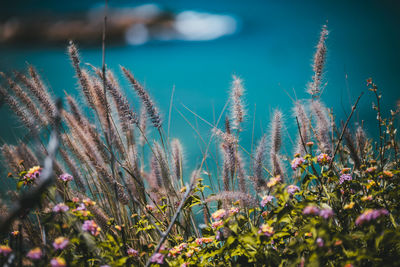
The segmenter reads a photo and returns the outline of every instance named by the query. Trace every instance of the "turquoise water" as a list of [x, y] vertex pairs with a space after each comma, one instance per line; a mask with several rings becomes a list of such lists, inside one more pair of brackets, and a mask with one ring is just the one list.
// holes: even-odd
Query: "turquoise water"
[[[388, 108], [393, 108], [400, 96], [397, 80], [400, 68], [400, 55], [398, 51], [400, 44], [400, 8], [394, 1], [316, 1], [224, 1], [161, 1], [161, 5], [173, 11], [194, 10], [235, 15], [240, 20], [241, 28], [236, 34], [205, 42], [154, 42], [139, 46], [118, 45], [108, 46], [106, 60], [109, 67], [119, 72], [118, 65], [126, 66], [146, 85], [167, 118], [172, 86], [176, 87], [172, 119], [171, 136], [182, 139], [189, 158], [199, 163], [201, 155], [198, 148], [200, 141], [196, 134], [175, 109], [184, 113], [193, 124], [197, 125], [206, 138], [210, 128], [183, 108], [181, 102], [212, 123], [214, 108], [217, 117], [225, 103], [230, 86], [232, 73], [238, 75], [245, 80], [247, 109], [249, 116], [246, 123], [247, 129], [243, 134], [244, 147], [250, 148], [252, 118], [256, 104], [255, 136], [259, 137], [266, 129], [273, 108], [280, 108], [287, 114], [286, 119], [289, 131], [295, 127], [291, 114], [292, 102], [288, 96], [300, 98], [306, 97], [305, 87], [312, 74], [311, 64], [321, 25], [327, 21], [330, 32], [328, 43], [328, 60], [325, 77], [328, 83], [322, 98], [328, 106], [334, 108], [338, 119], [345, 119], [345, 112], [350, 112], [350, 103], [355, 101], [360, 92], [366, 90], [366, 79], [372, 76], [383, 91], [383, 105]], [[35, 64], [48, 81], [55, 95], [62, 95], [63, 90], [76, 95], [76, 82], [64, 47], [31, 47], [27, 46], [0, 47], [0, 66], [1, 70], [22, 69], [26, 61]], [[43, 9], [63, 11], [83, 9], [92, 5], [94, 1], [46, 1], [17, 8], [21, 1], [16, 1], [14, 5], [6, 7], [2, 12], [24, 12]], [[361, 101], [354, 121], [365, 120], [370, 136], [375, 134], [375, 117], [371, 109], [372, 95], [366, 92]], [[0, 136], [6, 141], [13, 140], [20, 128], [6, 107], [1, 107], [0, 114], [2, 124]], [[98, 47], [80, 47], [83, 60], [99, 66], [101, 62], [100, 42]], [[132, 1], [110, 1], [112, 5], [132, 5]], [[134, 93], [126, 86], [128, 96], [134, 97]], [[134, 1], [134, 5], [148, 2]], [[124, 78], [120, 76], [121, 82], [126, 85]]]

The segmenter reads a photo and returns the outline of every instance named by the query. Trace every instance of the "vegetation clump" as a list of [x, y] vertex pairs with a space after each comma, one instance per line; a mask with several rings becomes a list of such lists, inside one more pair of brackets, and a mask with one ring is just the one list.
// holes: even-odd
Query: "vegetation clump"
[[[0, 264], [6, 266], [290, 266], [400, 266], [400, 178], [396, 120], [399, 109], [391, 111], [389, 118], [382, 118], [380, 93], [371, 79], [366, 82], [370, 90], [376, 97], [377, 125], [380, 134], [377, 141], [368, 138], [361, 123], [351, 130], [351, 119], [361, 96], [356, 100], [345, 122], [339, 127], [321, 99], [328, 30], [324, 25], [314, 59], [314, 74], [308, 88], [310, 99], [296, 101], [294, 105], [295, 124], [298, 130], [292, 156], [282, 155], [281, 148], [283, 140], [283, 114], [277, 109], [273, 114], [269, 134], [262, 135], [254, 151], [248, 152], [239, 141], [246, 115], [243, 80], [234, 76], [230, 98], [230, 110], [223, 127], [219, 127], [220, 118], [212, 127], [209, 142], [204, 141], [202, 162], [189, 176], [186, 172], [182, 143], [165, 135], [162, 116], [150, 94], [127, 68], [121, 67], [122, 72], [143, 104], [139, 114], [124, 94], [113, 71], [82, 64], [77, 47], [71, 42], [68, 50], [81, 92], [85, 107], [81, 109], [76, 98], [66, 93], [65, 110], [53, 98], [35, 68], [29, 65], [27, 74], [16, 72], [11, 76], [2, 73], [7, 88], [0, 88], [2, 98], [27, 129], [27, 135], [18, 145], [4, 144], [1, 148], [4, 163], [9, 173], [1, 182], [10, 191], [1, 203], [0, 238]], [[220, 161], [210, 150], [211, 143], [217, 144], [223, 157]], [[148, 120], [152, 124], [153, 133], [149, 132]]]

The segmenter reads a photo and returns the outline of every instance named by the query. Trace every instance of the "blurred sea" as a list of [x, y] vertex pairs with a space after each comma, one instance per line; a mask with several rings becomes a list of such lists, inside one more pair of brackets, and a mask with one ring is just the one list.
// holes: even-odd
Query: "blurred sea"
[[[328, 41], [328, 58], [325, 75], [326, 85], [322, 98], [327, 105], [334, 108], [337, 119], [345, 120], [353, 103], [361, 91], [366, 91], [366, 79], [372, 76], [383, 92], [383, 104], [386, 109], [393, 109], [400, 96], [398, 79], [400, 68], [400, 5], [395, 1], [313, 1], [227, 0], [213, 1], [209, 0], [193, 1], [178, 0], [156, 2], [163, 8], [175, 13], [190, 10], [219, 14], [228, 14], [237, 19], [238, 29], [236, 33], [209, 41], [154, 41], [138, 46], [122, 44], [107, 46], [106, 59], [108, 66], [120, 74], [119, 64], [129, 68], [151, 93], [163, 112], [167, 121], [171, 90], [175, 86], [174, 106], [172, 113], [170, 136], [182, 139], [189, 160], [199, 163], [201, 156], [199, 145], [201, 141], [177, 111], [178, 110], [207, 137], [210, 127], [195, 117], [183, 107], [182, 103], [211, 123], [217, 118], [227, 99], [232, 74], [240, 76], [245, 82], [248, 117], [242, 140], [244, 146], [250, 150], [253, 115], [255, 111], [255, 135], [257, 139], [266, 131], [272, 110], [279, 107], [286, 115], [285, 120], [289, 131], [293, 131], [295, 126], [291, 111], [293, 98], [308, 98], [304, 90], [312, 75], [311, 62], [321, 26], [328, 21], [329, 36]], [[76, 96], [77, 86], [67, 55], [66, 46], [32, 46], [28, 44], [13, 46], [0, 46], [0, 70], [24, 69], [26, 61], [38, 67], [55, 94], [62, 97], [64, 90]], [[28, 1], [16, 0], [5, 4], [0, 16], [22, 15], [47, 10], [58, 12], [86, 11], [96, 5], [96, 0], [69, 1], [34, 0]], [[19, 124], [5, 106], [0, 108], [0, 139], [11, 142], [19, 135]], [[376, 135], [375, 116], [371, 108], [372, 94], [367, 92], [363, 97], [353, 122], [363, 120], [370, 135]], [[83, 61], [101, 65], [101, 40], [98, 45], [89, 47], [79, 46]], [[115, 7], [132, 6], [151, 3], [147, 1], [110, 0], [110, 5]], [[125, 85], [127, 96], [135, 97], [135, 93]], [[121, 83], [127, 85], [124, 79], [120, 76]]]

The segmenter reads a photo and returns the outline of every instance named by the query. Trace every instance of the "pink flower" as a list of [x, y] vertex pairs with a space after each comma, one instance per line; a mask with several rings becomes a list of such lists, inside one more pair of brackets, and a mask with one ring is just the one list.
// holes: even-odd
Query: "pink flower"
[[27, 253], [27, 257], [32, 260], [37, 260], [41, 258], [42, 256], [42, 252], [40, 248], [39, 247], [35, 247], [37, 248], [32, 249]]
[[151, 256], [150, 262], [154, 263], [163, 264], [164, 259], [164, 255], [160, 253], [157, 253], [153, 254], [152, 258]]
[[82, 230], [89, 232], [94, 236], [97, 236], [100, 232], [101, 228], [94, 222], [96, 221], [90, 220], [86, 220], [82, 226]]
[[287, 188], [287, 192], [291, 195], [292, 195], [300, 190], [300, 188], [298, 186], [294, 185], [289, 185]]
[[317, 162], [321, 165], [326, 165], [331, 161], [331, 157], [328, 154], [322, 153], [318, 155], [317, 158]]
[[260, 203], [263, 208], [264, 206], [265, 208], [266, 204], [270, 203], [273, 199], [274, 197], [269, 195], [265, 195], [262, 199]]
[[308, 215], [318, 215], [320, 211], [318, 208], [318, 207], [311, 205], [308, 206], [303, 209], [303, 214]]
[[59, 179], [65, 182], [68, 182], [73, 180], [73, 176], [67, 173], [63, 173], [65, 174], [61, 174], [59, 177]]
[[262, 224], [260, 227], [259, 231], [257, 232], [260, 234], [262, 234], [269, 237], [273, 235], [274, 234], [274, 230], [273, 227], [272, 227], [267, 224]]
[[132, 248], [130, 248], [127, 250], [127, 254], [130, 256], [137, 257], [139, 255], [138, 251]]
[[53, 212], [59, 213], [61, 212], [65, 212], [69, 210], [69, 208], [66, 204], [62, 203], [60, 203], [56, 205], [53, 208]]
[[341, 175], [339, 180], [339, 184], [341, 184], [345, 182], [346, 181], [350, 181], [352, 180], [352, 176], [350, 174], [346, 173], [345, 173]]
[[305, 159], [301, 157], [296, 157], [296, 159], [295, 157], [291, 163], [291, 167], [294, 171], [295, 170], [301, 165], [305, 162]]
[[12, 252], [12, 249], [7, 245], [0, 245], [0, 254], [3, 254], [1, 255], [6, 256]]
[[231, 207], [229, 211], [229, 214], [232, 215], [239, 213], [239, 208], [235, 207]]
[[320, 237], [319, 237], [316, 239], [316, 243], [318, 247], [323, 247], [324, 245], [324, 240]]
[[31, 168], [30, 168], [26, 174], [22, 179], [24, 182], [24, 184], [30, 184], [35, 182], [39, 177], [41, 173], [42, 169], [40, 166], [35, 166]]
[[220, 209], [218, 210], [212, 214], [212, 218], [217, 221], [222, 219], [226, 214], [226, 210], [224, 209]]
[[323, 209], [319, 212], [319, 216], [324, 217], [322, 218], [326, 219], [330, 218], [334, 216], [334, 213], [332, 209], [328, 208], [324, 209]]
[[370, 209], [368, 210], [367, 210], [359, 216], [358, 217], [356, 220], [355, 224], [357, 225], [361, 225], [372, 220], [374, 220], [382, 216], [385, 216], [389, 214], [389, 212], [385, 209]]
[[57, 250], [62, 250], [66, 248], [69, 243], [69, 240], [67, 238], [63, 237], [58, 237], [58, 239], [57, 237], [53, 243], [53, 247]]
[[65, 259], [64, 259], [60, 257], [56, 257], [54, 258], [50, 261], [51, 267], [64, 267], [66, 266], [66, 262]]

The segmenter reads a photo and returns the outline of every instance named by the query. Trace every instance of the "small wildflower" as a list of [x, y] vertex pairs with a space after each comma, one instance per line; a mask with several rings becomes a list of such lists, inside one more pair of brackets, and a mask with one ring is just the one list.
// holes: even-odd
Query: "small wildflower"
[[327, 208], [320, 210], [319, 215], [320, 216], [325, 219], [328, 219], [334, 216], [334, 213], [332, 209], [330, 208]]
[[123, 228], [119, 225], [116, 225], [113, 227], [119, 231], [123, 230], [121, 229]]
[[101, 228], [94, 222], [96, 221], [90, 220], [86, 220], [82, 226], [82, 230], [89, 232], [94, 236], [95, 236], [99, 235]]
[[352, 180], [352, 176], [350, 174], [346, 173], [345, 173], [341, 175], [339, 180], [339, 184], [341, 184], [345, 182], [346, 181], [350, 181]]
[[265, 212], [261, 212], [263, 213], [261, 214], [263, 218], [267, 217], [269, 213], [268, 211], [263, 211]]
[[0, 254], [3, 254], [1, 255], [6, 256], [12, 252], [12, 249], [7, 245], [0, 245]]
[[152, 205], [146, 205], [146, 207], [145, 207], [148, 212], [152, 212], [154, 210], [154, 206]]
[[222, 219], [226, 214], [226, 210], [224, 209], [220, 209], [218, 210], [212, 214], [212, 218], [217, 221]]
[[64, 258], [58, 257], [53, 258], [50, 262], [51, 266], [52, 267], [64, 267], [66, 266], [66, 262]]
[[306, 145], [306, 146], [311, 147], [314, 145], [314, 142], [310, 141], [311, 142], [307, 142]]
[[352, 267], [354, 266], [350, 263], [347, 263], [347, 265], [346, 263], [344, 267]]
[[280, 175], [276, 175], [278, 176], [273, 177], [268, 181], [267, 186], [268, 188], [269, 186], [269, 188], [274, 186], [281, 181], [281, 179]]
[[212, 228], [215, 229], [223, 225], [225, 223], [221, 220], [217, 221], [212, 223]]
[[72, 200], [72, 202], [77, 203], [79, 202], [79, 198], [77, 197], [73, 197]]
[[390, 213], [385, 209], [368, 209], [360, 215], [358, 217], [355, 222], [356, 225], [361, 225], [372, 220], [374, 220], [382, 216], [388, 215]]
[[154, 263], [163, 264], [164, 259], [164, 255], [160, 253], [156, 253], [151, 257], [150, 262]]
[[318, 247], [323, 247], [324, 245], [324, 240], [320, 237], [319, 237], [316, 239], [316, 243]]
[[231, 207], [229, 211], [229, 215], [234, 215], [238, 213], [239, 213], [239, 208], [237, 207]]
[[68, 182], [73, 180], [73, 176], [67, 173], [64, 173], [60, 175], [59, 178], [61, 180], [64, 182]]
[[36, 179], [38, 179], [41, 173], [42, 168], [39, 166], [35, 166], [31, 168], [27, 172], [22, 179], [23, 180], [25, 185], [28, 184], [30, 184], [36, 181]]
[[57, 250], [61, 250], [65, 249], [68, 245], [69, 244], [69, 240], [67, 238], [63, 237], [59, 237], [55, 239], [53, 243], [53, 247]]
[[352, 209], [354, 207], [355, 203], [354, 202], [350, 202], [350, 203], [345, 205], [344, 208], [345, 210], [350, 209]]
[[186, 192], [186, 186], [183, 186], [180, 190], [181, 194], [182, 193]]
[[15, 231], [11, 232], [11, 233], [14, 237], [19, 235], [19, 231]]
[[391, 178], [395, 175], [390, 171], [383, 171], [383, 173], [384, 177], [389, 178]]
[[331, 159], [329, 155], [324, 153], [322, 153], [318, 155], [317, 158], [317, 162], [321, 165], [327, 165], [330, 161]]
[[53, 212], [59, 213], [68, 211], [69, 209], [69, 207], [64, 203], [60, 203], [56, 205], [53, 208]]
[[320, 211], [318, 207], [311, 205], [306, 207], [303, 210], [303, 214], [306, 215], [318, 215]]
[[298, 186], [294, 185], [289, 185], [287, 188], [287, 192], [291, 195], [293, 195], [297, 192], [301, 190], [300, 189]]
[[37, 260], [41, 258], [42, 256], [42, 250], [38, 247], [32, 249], [27, 253], [26, 257], [32, 260]]
[[82, 203], [83, 201], [83, 203], [86, 207], [93, 206], [97, 203], [96, 202], [88, 198], [84, 199], [83, 199]]
[[195, 251], [192, 249], [191, 249], [187, 251], [186, 256], [189, 258], [193, 256], [191, 255], [193, 255]]
[[295, 157], [291, 163], [291, 167], [294, 171], [295, 170], [301, 165], [305, 162], [305, 159], [301, 157], [296, 157], [296, 159]]
[[186, 263], [182, 263], [180, 267], [189, 267], [189, 263], [185, 262]]
[[305, 232], [305, 237], [312, 237], [312, 232], [307, 232], [306, 234]]
[[348, 174], [349, 173], [351, 169], [349, 168], [343, 168], [341, 171], [342, 174]]
[[370, 167], [366, 169], [366, 172], [369, 173], [374, 173], [377, 169], [377, 167], [373, 167], [375, 166], [371, 167]]
[[373, 199], [372, 195], [367, 195], [369, 196], [364, 196], [360, 199], [363, 201], [371, 201]]
[[134, 257], [138, 257], [139, 255], [138, 251], [132, 248], [130, 248], [127, 250], [127, 254], [130, 256]]
[[369, 182], [366, 186], [367, 189], [369, 189], [373, 186], [377, 185], [375, 181], [374, 180], [370, 180], [367, 182]]
[[274, 234], [274, 230], [273, 227], [272, 227], [267, 224], [262, 224], [260, 227], [259, 231], [257, 232], [260, 234], [262, 234], [269, 237], [273, 235]]
[[334, 244], [335, 246], [339, 246], [344, 242], [342, 240], [338, 240], [337, 241], [336, 240]]
[[262, 207], [264, 207], [273, 200], [274, 197], [270, 195], [267, 195], [263, 196], [263, 197], [260, 203]]

